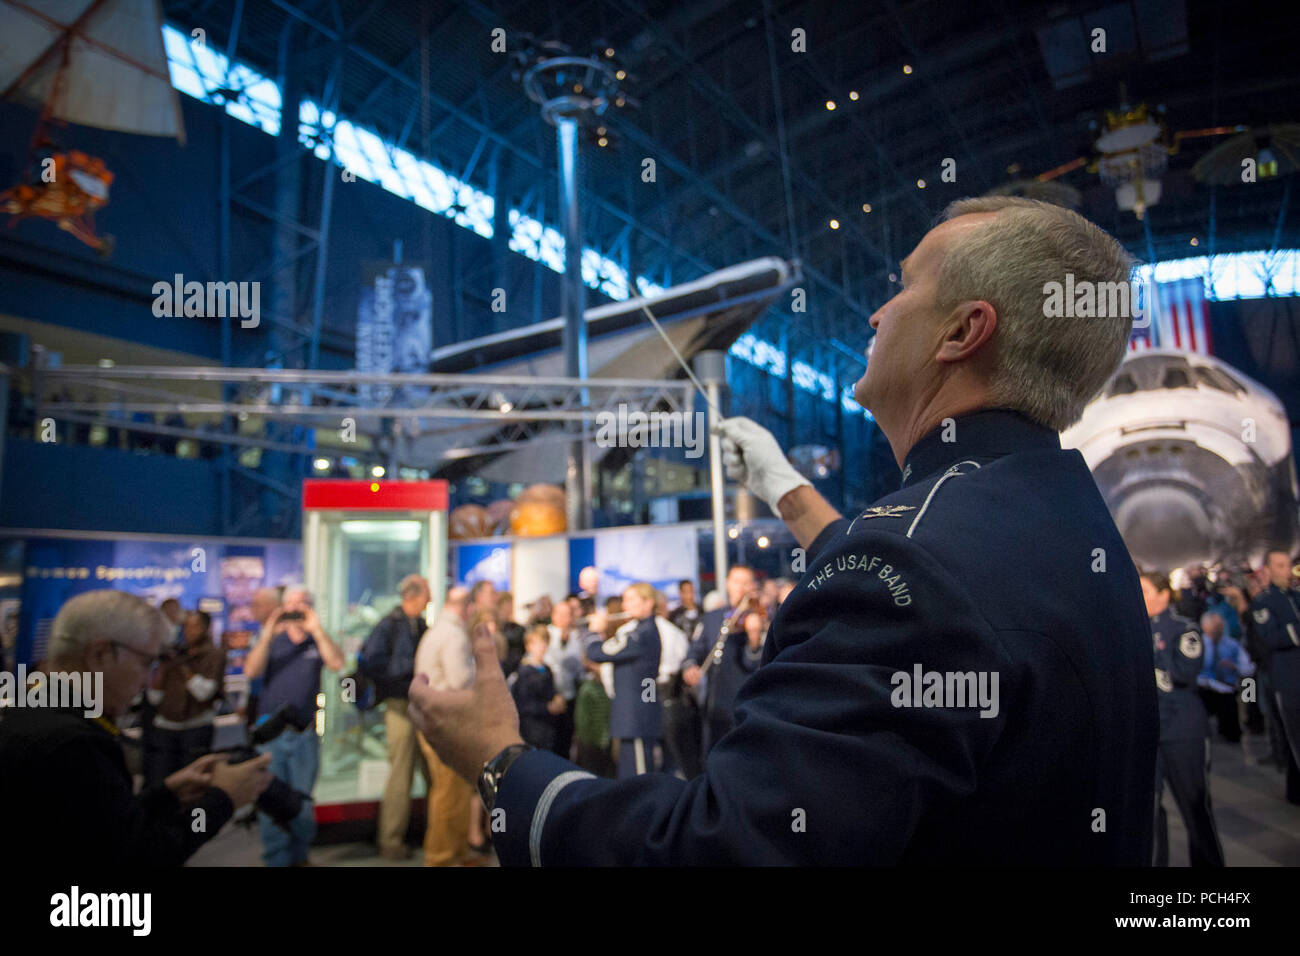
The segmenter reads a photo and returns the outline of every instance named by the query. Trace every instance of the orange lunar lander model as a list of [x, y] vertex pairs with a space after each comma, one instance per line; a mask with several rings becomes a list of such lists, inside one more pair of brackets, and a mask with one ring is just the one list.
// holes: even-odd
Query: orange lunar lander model
[[0, 100], [12, 99], [41, 105], [24, 181], [0, 193], [0, 212], [10, 214], [9, 228], [26, 218], [48, 219], [106, 257], [113, 249], [113, 237], [97, 235], [94, 214], [108, 204], [113, 174], [102, 159], [77, 149], [61, 149], [50, 135], [52, 126], [72, 123], [120, 131], [174, 137], [183, 143], [184, 135], [176, 93], [170, 83], [161, 31], [161, 13], [156, 0], [82, 0], [62, 4], [56, 14], [19, 0], [0, 0], [0, 33], [9, 41], [0, 48]]
[[89, 156], [77, 149], [66, 153], [55, 152], [46, 157], [40, 178], [19, 184], [0, 193], [0, 211], [11, 214], [8, 225], [12, 228], [18, 221], [31, 217], [48, 219], [106, 257], [111, 254], [115, 242], [111, 235], [99, 236], [95, 232], [94, 212], [107, 205], [110, 185], [114, 177], [101, 158]]

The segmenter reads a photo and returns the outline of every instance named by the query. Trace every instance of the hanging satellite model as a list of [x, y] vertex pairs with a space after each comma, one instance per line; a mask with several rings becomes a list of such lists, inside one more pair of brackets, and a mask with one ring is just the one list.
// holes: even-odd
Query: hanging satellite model
[[[1016, 179], [990, 191], [985, 195], [1014, 195], [1043, 200], [1078, 211], [1082, 200], [1079, 191], [1055, 180], [1082, 167], [1113, 189], [1117, 206], [1143, 220], [1148, 209], [1160, 202], [1169, 157], [1178, 153], [1183, 140], [1241, 133], [1196, 163], [1193, 172], [1201, 182], [1228, 180], [1211, 176], [1208, 170], [1223, 167], [1222, 155], [1230, 155], [1238, 182], [1242, 176], [1237, 154], [1256, 156], [1263, 165], [1280, 152], [1284, 158], [1281, 164], [1286, 172], [1295, 167], [1295, 127], [1282, 126], [1253, 132], [1241, 125], [1185, 130], [1170, 134], [1165, 123], [1163, 106], [1152, 107], [1145, 103], [1128, 104], [1125, 86], [1120, 84], [1120, 106], [1104, 110], [1091, 123], [1094, 157], [1080, 157], [1033, 177]], [[1275, 159], [1272, 166], [1261, 165], [1261, 176], [1277, 175], [1278, 164]], [[1259, 142], [1278, 144], [1279, 149], [1257, 148]], [[1013, 176], [1020, 171], [1018, 163], [1007, 169]], [[1217, 163], [1209, 157], [1220, 157]]]
[[107, 257], [113, 251], [113, 237], [98, 235], [94, 214], [107, 205], [113, 176], [103, 159], [61, 144], [55, 135], [70, 123], [125, 132], [174, 137], [183, 144], [184, 134], [178, 99], [170, 81], [162, 36], [162, 12], [157, 0], [68, 0], [36, 6], [16, 0], [0, 0], [0, 33], [7, 41], [0, 46], [0, 98], [40, 106], [23, 180], [0, 194], [0, 212], [10, 213], [9, 228], [26, 218], [47, 219]]

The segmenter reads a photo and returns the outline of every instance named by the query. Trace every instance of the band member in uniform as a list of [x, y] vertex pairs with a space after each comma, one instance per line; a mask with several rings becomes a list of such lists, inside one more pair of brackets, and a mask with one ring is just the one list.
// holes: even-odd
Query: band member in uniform
[[1300, 591], [1292, 587], [1293, 576], [1290, 556], [1281, 550], [1272, 550], [1265, 557], [1270, 584], [1254, 598], [1251, 608], [1255, 641], [1267, 655], [1267, 666], [1261, 665], [1267, 679], [1261, 681], [1261, 689], [1269, 694], [1268, 705], [1277, 722], [1277, 732], [1287, 765], [1286, 778], [1286, 799], [1293, 804], [1300, 804], [1300, 609]]
[[671, 611], [668, 617], [669, 621], [685, 633], [688, 639], [693, 637], [701, 616], [702, 612], [696, 602], [695, 583], [689, 579], [683, 579], [678, 582], [680, 602], [678, 606]]
[[[987, 197], [955, 203], [901, 264], [902, 288], [869, 319], [875, 335], [866, 371], [853, 390], [888, 440], [901, 471], [901, 488], [862, 512], [843, 517], [792, 467], [772, 435], [749, 419], [729, 418], [718, 424], [727, 472], [778, 513], [806, 553], [807, 570], [770, 625], [761, 663], [736, 695], [734, 728], [713, 746], [702, 774], [689, 781], [665, 774], [615, 781], [598, 779], [555, 755], [526, 747], [502, 676], [484, 667], [467, 690], [442, 694], [416, 680], [411, 689], [413, 714], [441, 752], [510, 823], [493, 840], [504, 865], [1019, 863], [1142, 865], [1150, 862], [1158, 720], [1149, 623], [1136, 570], [1081, 453], [1060, 448], [1059, 432], [1078, 420], [1086, 403], [1107, 384], [1127, 350], [1132, 317], [1067, 318], [1044, 306], [1045, 288], [1072, 278], [1077, 289], [1128, 282], [1133, 262], [1114, 239], [1070, 210], [1022, 198]], [[475, 652], [490, 661], [491, 647], [479, 640]]]
[[[745, 565], [734, 565], [729, 570], [725, 583], [728, 605], [702, 615], [700, 632], [693, 642], [683, 667], [682, 678], [687, 686], [701, 689], [698, 696], [703, 710], [701, 752], [705, 757], [714, 744], [731, 729], [734, 723], [732, 711], [738, 689], [757, 668], [761, 659], [761, 651], [750, 650], [743, 629], [733, 627], [720, 645], [719, 641], [722, 625], [734, 616], [744, 600], [750, 598], [757, 607], [757, 593], [753, 571]], [[701, 668], [713, 658], [707, 673], [701, 674]]]
[[623, 595], [623, 611], [633, 619], [620, 627], [613, 637], [602, 641], [599, 637], [590, 641], [585, 654], [589, 661], [612, 664], [615, 691], [611, 704], [610, 724], [612, 738], [619, 741], [618, 778], [623, 779], [655, 770], [654, 753], [662, 738], [662, 718], [657, 686], [661, 652], [659, 631], [655, 621], [657, 592], [649, 583], [639, 582], [627, 588]]
[[1162, 802], [1163, 782], [1167, 780], [1187, 830], [1191, 866], [1225, 866], [1212, 811], [1208, 781], [1210, 759], [1209, 724], [1206, 710], [1198, 694], [1197, 677], [1203, 665], [1203, 640], [1194, 623], [1173, 613], [1170, 607], [1172, 593], [1168, 576], [1152, 572], [1141, 575], [1143, 596], [1151, 624], [1155, 663], [1155, 681], [1159, 696], [1160, 738], [1156, 767], [1154, 865], [1168, 866], [1168, 824]]

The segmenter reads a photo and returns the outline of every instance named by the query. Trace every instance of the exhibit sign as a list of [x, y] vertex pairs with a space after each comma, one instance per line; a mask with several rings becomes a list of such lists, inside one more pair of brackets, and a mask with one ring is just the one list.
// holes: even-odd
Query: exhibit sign
[[108, 538], [27, 537], [14, 664], [33, 666], [42, 660], [55, 615], [65, 602], [76, 595], [96, 589], [113, 588], [137, 594], [156, 606], [169, 597], [177, 599], [186, 610], [201, 609], [213, 615], [213, 639], [227, 644], [229, 668], [238, 671], [255, 627], [249, 608], [253, 594], [260, 587], [296, 583], [302, 581], [302, 549], [298, 542], [233, 543], [216, 539], [153, 538], [116, 536]]

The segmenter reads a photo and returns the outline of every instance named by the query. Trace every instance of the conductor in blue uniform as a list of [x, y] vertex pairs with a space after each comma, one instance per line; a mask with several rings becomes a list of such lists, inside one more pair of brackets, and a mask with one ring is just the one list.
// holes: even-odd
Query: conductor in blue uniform
[[870, 317], [875, 343], [854, 397], [874, 414], [901, 468], [901, 487], [861, 512], [842, 517], [791, 467], [771, 434], [745, 418], [720, 423], [728, 472], [779, 513], [806, 552], [806, 571], [771, 623], [761, 665], [737, 693], [734, 726], [709, 752], [703, 773], [688, 782], [662, 773], [609, 782], [521, 742], [512, 705], [488, 643], [480, 641], [477, 683], [461, 692], [435, 693], [417, 677], [411, 688], [412, 715], [441, 756], [478, 789], [505, 824], [493, 841], [504, 865], [1019, 863], [1146, 865], [1150, 861], [1158, 722], [1150, 630], [1137, 574], [1081, 454], [1061, 449], [1058, 435], [1109, 380], [1127, 349], [1131, 316], [1065, 318], [1044, 303], [1051, 282], [1082, 290], [1129, 280], [1131, 260], [1111, 237], [1069, 210], [1029, 200], [993, 197], [956, 202], [902, 263], [900, 289]]
[[1154, 860], [1156, 866], [1168, 866], [1168, 826], [1162, 802], [1163, 783], [1167, 780], [1187, 830], [1191, 866], [1224, 867], [1224, 859], [1214, 820], [1208, 782], [1210, 757], [1208, 713], [1198, 693], [1197, 679], [1204, 662], [1204, 640], [1193, 622], [1174, 613], [1170, 608], [1172, 593], [1168, 577], [1161, 573], [1143, 573], [1141, 582], [1152, 633], [1160, 725], [1160, 739], [1156, 766]]
[[654, 770], [654, 753], [662, 738], [662, 711], [657, 695], [657, 680], [661, 651], [660, 636], [654, 619], [657, 593], [653, 586], [644, 582], [637, 582], [625, 590], [622, 596], [622, 608], [633, 619], [620, 627], [612, 638], [603, 640], [599, 637], [590, 639], [586, 651], [587, 660], [613, 664], [614, 695], [610, 708], [610, 736], [619, 741], [617, 779], [624, 779]]

